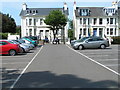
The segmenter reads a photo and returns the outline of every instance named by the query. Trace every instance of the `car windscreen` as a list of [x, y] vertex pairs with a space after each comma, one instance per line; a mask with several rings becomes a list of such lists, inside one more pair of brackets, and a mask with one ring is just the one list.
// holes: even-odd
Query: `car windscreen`
[[90, 37], [84, 37], [80, 39], [75, 42], [82, 42]]

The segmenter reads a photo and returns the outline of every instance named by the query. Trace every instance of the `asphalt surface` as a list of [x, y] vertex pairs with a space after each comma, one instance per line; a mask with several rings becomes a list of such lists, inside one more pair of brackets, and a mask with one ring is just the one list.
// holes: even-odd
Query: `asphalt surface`
[[[109, 88], [113, 87], [112, 88], [118, 87], [118, 75], [103, 67], [93, 62], [87, 58], [77, 53], [73, 50], [68, 47], [69, 46], [63, 45], [56, 45], [46, 44], [48, 45], [44, 45], [43, 48], [39, 47], [29, 53], [21, 55], [13, 56], [15, 57], [7, 56], [2, 56], [2, 67], [3, 73], [2, 71], [3, 77], [3, 88], [13, 86], [13, 88]], [[106, 60], [106, 56], [104, 56], [104, 54], [109, 55], [109, 53], [115, 50], [115, 53], [117, 48], [118, 47], [114, 46], [110, 49], [105, 49], [105, 51], [100, 49], [92, 50], [94, 49], [84, 50], [81, 51], [79, 50], [76, 51], [86, 55], [97, 61], [98, 60], [104, 60], [104, 57], [106, 61], [108, 60], [108, 59], [112, 60], [112, 59], [116, 60], [117, 58], [116, 59], [117, 56], [113, 54], [113, 56], [112, 57], [110, 53], [111, 58], [107, 58]], [[105, 61], [98, 61], [106, 65], [112, 64], [114, 63], [110, 61], [109, 63], [107, 62], [107, 64], [104, 63]], [[102, 52], [103, 56], [98, 54], [98, 53]], [[118, 69], [114, 68], [112, 69], [115, 70], [117, 72]], [[115, 64], [118, 64], [116, 61], [115, 62]], [[29, 66], [26, 68], [27, 64]], [[36, 54], [36, 58], [35, 56]], [[113, 57], [114, 55], [114, 59]]]

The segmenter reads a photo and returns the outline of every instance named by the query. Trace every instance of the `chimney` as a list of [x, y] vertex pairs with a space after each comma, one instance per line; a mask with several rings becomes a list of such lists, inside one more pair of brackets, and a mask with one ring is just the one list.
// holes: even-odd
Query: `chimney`
[[74, 5], [73, 6], [75, 11], [76, 9], [76, 1], [74, 1]]
[[27, 7], [26, 3], [23, 3], [22, 8], [24, 10], [28, 9], [27, 8]]
[[67, 8], [67, 4], [68, 3], [64, 2], [64, 9], [66, 12]]

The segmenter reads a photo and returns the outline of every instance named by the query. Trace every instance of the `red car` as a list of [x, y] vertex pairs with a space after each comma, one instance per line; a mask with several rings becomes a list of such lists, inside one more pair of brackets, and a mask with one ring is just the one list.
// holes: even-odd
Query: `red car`
[[19, 52], [21, 52], [21, 48], [20, 48], [19, 44], [14, 44], [8, 40], [0, 40], [0, 54], [9, 54], [10, 56], [14, 56], [15, 55]]

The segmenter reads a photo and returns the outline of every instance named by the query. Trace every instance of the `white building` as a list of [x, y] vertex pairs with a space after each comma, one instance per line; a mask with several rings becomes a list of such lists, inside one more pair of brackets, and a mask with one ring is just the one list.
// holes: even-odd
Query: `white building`
[[[21, 14], [20, 12], [21, 20], [21, 37], [33, 35], [31, 36], [39, 36], [40, 39], [45, 39], [45, 36], [47, 36], [49, 40], [51, 40], [52, 42], [53, 38], [53, 32], [48, 28], [49, 26], [44, 23], [45, 17], [45, 16], [49, 15], [50, 11], [57, 10], [61, 10], [66, 16], [67, 18], [68, 16], [68, 8], [66, 3], [64, 3], [64, 7], [62, 8], [28, 8], [26, 4], [25, 2], [22, 7]], [[64, 31], [65, 29], [64, 33], [65, 31], [65, 37], [67, 40], [68, 36], [68, 32], [67, 28], [68, 28], [66, 24]], [[58, 36], [61, 40], [61, 36], [62, 34], [60, 29], [58, 32]]]
[[91, 35], [99, 36], [103, 37], [105, 35], [109, 37], [114, 36], [118, 36], [120, 35], [119, 32], [120, 32], [119, 28], [120, 28], [119, 24], [120, 22], [119, 20], [120, 16], [119, 18], [120, 13], [119, 15], [120, 9], [120, 2], [112, 2], [112, 6], [110, 7], [76, 7], [76, 2], [74, 2], [73, 18], [73, 23], [75, 32], [74, 33], [74, 34], [77, 40], [78, 38], [79, 40], [79, 35], [84, 36], [93, 36]]

